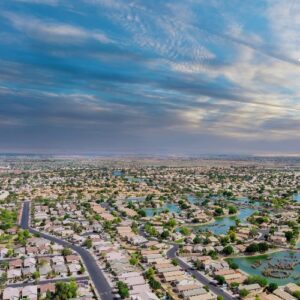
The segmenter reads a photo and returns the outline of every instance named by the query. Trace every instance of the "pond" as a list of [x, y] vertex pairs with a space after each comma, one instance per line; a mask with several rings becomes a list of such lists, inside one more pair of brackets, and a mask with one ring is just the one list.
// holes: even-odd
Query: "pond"
[[223, 234], [227, 234], [228, 231], [231, 226], [235, 226], [235, 221], [236, 219], [240, 219], [242, 223], [247, 223], [247, 218], [252, 215], [255, 211], [255, 209], [249, 208], [241, 208], [237, 216], [225, 217], [219, 217], [214, 219], [216, 220], [212, 223], [207, 225], [202, 225], [194, 227], [193, 226], [194, 231], [200, 231], [198, 230], [207, 231], [207, 230], [217, 235]]
[[158, 208], [145, 208], [144, 211], [146, 212], [146, 216], [148, 217], [152, 217], [155, 212], [157, 215], [166, 210], [169, 210], [170, 213], [174, 213], [176, 214], [180, 213], [181, 210], [177, 204], [172, 203], [168, 203], [163, 206]]
[[187, 196], [188, 201], [192, 204], [195, 204], [200, 203], [201, 200], [195, 196], [190, 194], [188, 195]]
[[[232, 261], [238, 264], [239, 268], [243, 271], [250, 275], [259, 275], [265, 277], [269, 283], [272, 282], [276, 283], [279, 285], [284, 285], [291, 282], [297, 283], [300, 282], [300, 253], [289, 251], [281, 251], [283, 252], [278, 252], [267, 255], [256, 256], [254, 257], [249, 257], [233, 258]], [[277, 277], [277, 276], [285, 278], [273, 278], [273, 276]]]
[[300, 202], [300, 194], [294, 194], [293, 196], [293, 200], [299, 202]]
[[120, 170], [115, 170], [112, 172], [112, 176], [117, 177], [119, 177], [123, 175], [122, 171]]

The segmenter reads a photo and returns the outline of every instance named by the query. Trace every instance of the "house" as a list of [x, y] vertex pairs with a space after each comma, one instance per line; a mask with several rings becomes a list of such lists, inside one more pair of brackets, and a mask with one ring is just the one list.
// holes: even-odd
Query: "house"
[[285, 300], [295, 300], [295, 297], [292, 296], [283, 290], [279, 288], [277, 289], [274, 291], [273, 290], [273, 294], [279, 297], [280, 299]]
[[38, 299], [38, 295], [37, 286], [33, 285], [29, 285], [31, 286], [27, 286], [23, 287], [21, 292], [22, 294], [22, 298], [24, 298], [30, 300], [36, 300]]
[[81, 269], [81, 265], [78, 263], [72, 263], [68, 265], [69, 271], [70, 272], [72, 276], [76, 276]]
[[23, 264], [23, 261], [20, 259], [17, 259], [9, 261], [9, 269], [12, 269], [21, 268]]
[[285, 286], [284, 290], [289, 293], [292, 294], [295, 292], [300, 292], [300, 286], [296, 285], [298, 284], [293, 283], [289, 283]]
[[26, 259], [25, 257], [23, 264], [25, 268], [30, 267], [32, 267], [36, 265], [36, 259], [32, 257], [27, 257]]
[[46, 277], [52, 270], [52, 269], [49, 263], [46, 263], [44, 264], [39, 267], [39, 272], [41, 277]]
[[51, 258], [53, 264], [56, 265], [60, 265], [64, 264], [64, 257], [62, 256], [55, 256]]
[[143, 292], [141, 293], [136, 295], [132, 295], [131, 298], [133, 300], [159, 300], [159, 299], [154, 293], [150, 292]]
[[145, 284], [145, 280], [143, 276], [136, 276], [138, 277], [133, 277], [125, 278], [124, 281], [129, 287], [132, 287], [137, 285], [141, 285]]
[[22, 274], [21, 269], [10, 269], [8, 270], [7, 271], [7, 279], [14, 279], [12, 280], [18, 279], [22, 277]]
[[81, 262], [80, 261], [80, 259], [78, 255], [67, 255], [65, 258], [67, 263]]
[[4, 248], [0, 247], [0, 259], [1, 259], [5, 258], [9, 250], [6, 248]]
[[55, 291], [55, 284], [53, 283], [49, 283], [45, 284], [39, 285], [38, 289], [40, 294], [41, 298], [45, 298], [46, 296], [47, 291], [51, 291], [49, 292], [54, 293]]
[[283, 300], [277, 296], [273, 294], [269, 294], [263, 293], [259, 295], [259, 298], [262, 300]]
[[199, 288], [187, 290], [182, 292], [181, 294], [184, 299], [188, 299], [189, 297], [203, 295], [207, 294], [207, 291], [203, 288], [201, 287]]
[[31, 267], [22, 268], [22, 271], [23, 277], [31, 277], [36, 270], [35, 266], [29, 266]]
[[20, 290], [21, 289], [12, 287], [8, 287], [4, 289], [2, 297], [2, 300], [18, 300], [20, 295]]
[[252, 296], [252, 295], [254, 296], [262, 292], [263, 290], [263, 289], [259, 284], [255, 283], [255, 284], [244, 285], [240, 285], [239, 287], [239, 291], [244, 290], [246, 290], [249, 294], [247, 295]]
[[59, 264], [61, 265], [54, 265], [52, 266], [53, 270], [56, 274], [58, 274], [63, 277], [67, 277], [68, 273], [68, 269], [67, 268], [64, 264]]
[[215, 295], [210, 292], [202, 295], [194, 296], [189, 297], [188, 300], [213, 300], [217, 299], [216, 295]]

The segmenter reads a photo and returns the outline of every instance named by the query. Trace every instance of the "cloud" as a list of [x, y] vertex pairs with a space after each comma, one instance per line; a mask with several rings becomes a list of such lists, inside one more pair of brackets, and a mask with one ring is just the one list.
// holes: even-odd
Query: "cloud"
[[17, 14], [10, 12], [5, 12], [1, 15], [10, 21], [14, 28], [20, 31], [24, 32], [33, 38], [37, 39], [44, 42], [53, 43], [68, 43], [75, 44], [83, 42], [89, 39], [96, 40], [105, 44], [113, 41], [108, 37], [104, 33], [85, 29], [81, 27], [63, 23], [59, 23], [54, 21], [47, 20], [43, 20], [36, 18], [32, 16], [26, 16]]
[[30, 4], [49, 5], [54, 6], [58, 5], [59, 1], [60, 0], [11, 0], [17, 2]]

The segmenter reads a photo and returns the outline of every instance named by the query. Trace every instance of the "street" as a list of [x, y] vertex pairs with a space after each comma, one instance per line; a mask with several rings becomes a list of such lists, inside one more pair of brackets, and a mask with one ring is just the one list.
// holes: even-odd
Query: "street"
[[210, 281], [200, 273], [199, 272], [195, 270], [191, 270], [190, 266], [186, 263], [181, 260], [182, 259], [177, 258], [176, 253], [179, 247], [180, 246], [176, 245], [171, 248], [171, 249], [167, 251], [167, 257], [170, 259], [176, 259], [176, 260], [181, 267], [183, 269], [190, 274], [195, 277], [198, 281], [204, 285], [208, 286], [210, 290], [214, 293], [219, 296], [221, 296], [226, 300], [230, 300], [235, 299], [226, 293], [219, 287], [210, 284]]
[[115, 298], [112, 293], [112, 289], [101, 270], [98, 266], [96, 261], [92, 255], [85, 249], [79, 246], [74, 245], [66, 241], [38, 231], [34, 229], [29, 226], [30, 208], [30, 201], [23, 201], [23, 209], [20, 224], [21, 228], [28, 229], [30, 233], [34, 234], [38, 234], [39, 236], [61, 245], [69, 248], [73, 250], [79, 254], [85, 266], [98, 293], [101, 297], [101, 299], [106, 300], [110, 300]]

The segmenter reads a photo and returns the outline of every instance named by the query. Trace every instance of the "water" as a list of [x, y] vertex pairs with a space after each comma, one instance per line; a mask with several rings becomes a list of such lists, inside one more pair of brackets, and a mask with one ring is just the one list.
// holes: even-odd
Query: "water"
[[[273, 282], [279, 285], [284, 285], [291, 282], [298, 283], [300, 280], [300, 253], [289, 251], [281, 251], [283, 252], [278, 252], [267, 255], [258, 256], [254, 257], [248, 257], [234, 258], [231, 260], [238, 264], [240, 269], [250, 275], [259, 275], [265, 277], [269, 282]], [[284, 262], [290, 262], [295, 261], [299, 263], [294, 269], [290, 271], [290, 275], [286, 278], [282, 278], [282, 279], [267, 277], [263, 275], [262, 271], [267, 267], [269, 263], [274, 264], [278, 263], [279, 261]], [[261, 265], [256, 268], [251, 267], [252, 264], [259, 261], [260, 261]]]
[[196, 197], [193, 195], [188, 195], [187, 197], [188, 201], [192, 204], [196, 204], [200, 202], [200, 199]]
[[126, 178], [128, 182], [133, 183], [140, 183], [145, 181], [145, 180], [141, 178], [137, 178], [130, 176], [125, 176], [125, 180]]
[[235, 221], [237, 218], [241, 220], [242, 223], [247, 223], [247, 218], [252, 215], [255, 211], [255, 209], [249, 208], [241, 208], [238, 215], [237, 216], [225, 217], [221, 217], [215, 218], [215, 222], [207, 225], [201, 225], [196, 227], [192, 227], [197, 231], [200, 230], [200, 229], [204, 231], [208, 230], [217, 235], [223, 234], [227, 234], [228, 231], [231, 226], [235, 226]]
[[163, 206], [158, 208], [145, 208], [144, 211], [146, 212], [146, 216], [148, 217], [152, 217], [154, 214], [155, 211], [157, 215], [161, 213], [162, 211], [169, 210], [169, 212], [177, 214], [179, 214], [181, 210], [179, 206], [176, 204], [172, 203], [168, 203]]
[[293, 200], [298, 201], [296, 202], [300, 202], [300, 194], [294, 194], [293, 196]]
[[253, 206], [258, 207], [262, 204], [261, 203], [257, 201], [254, 202], [250, 202], [252, 201], [247, 197], [241, 197], [237, 199], [232, 201], [233, 202], [237, 204], [242, 204], [249, 205]]
[[120, 170], [115, 170], [112, 172], [112, 176], [119, 177], [123, 175], [122, 171]]

